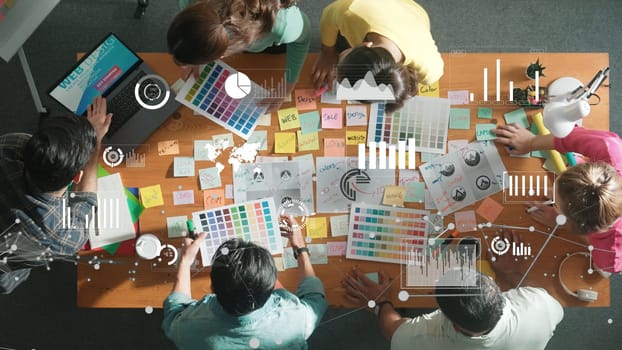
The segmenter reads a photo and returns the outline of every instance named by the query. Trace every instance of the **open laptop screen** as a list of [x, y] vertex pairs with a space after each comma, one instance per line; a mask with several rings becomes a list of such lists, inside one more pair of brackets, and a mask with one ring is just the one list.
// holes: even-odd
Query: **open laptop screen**
[[75, 67], [50, 90], [50, 96], [77, 115], [83, 115], [95, 97], [107, 94], [125, 75], [143, 61], [115, 36], [111, 33], [92, 51], [81, 59]]

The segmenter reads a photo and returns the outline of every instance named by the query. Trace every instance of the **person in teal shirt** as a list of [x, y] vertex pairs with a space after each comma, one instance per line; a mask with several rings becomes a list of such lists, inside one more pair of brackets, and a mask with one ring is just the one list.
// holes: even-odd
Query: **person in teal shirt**
[[297, 258], [300, 280], [295, 295], [284, 289], [275, 289], [277, 273], [273, 258], [267, 250], [250, 242], [234, 239], [225, 242], [217, 249], [212, 262], [211, 277], [213, 294], [208, 294], [198, 301], [191, 298], [191, 266], [206, 235], [201, 233], [196, 240], [186, 239], [185, 249], [179, 264], [177, 276], [172, 293], [164, 300], [164, 316], [162, 327], [167, 337], [172, 340], [179, 349], [250, 349], [254, 348], [269, 349], [307, 349], [306, 340], [318, 325], [327, 308], [322, 282], [315, 276], [300, 228], [291, 217], [284, 220], [289, 224], [281, 229], [288, 238]]
[[[176, 15], [168, 29], [167, 38], [168, 50], [177, 64], [185, 68], [186, 77], [191, 74], [198, 75], [198, 66], [242, 51], [253, 52], [261, 52], [270, 47], [287, 44], [286, 63], [286, 87], [288, 94], [293, 90], [305, 60], [311, 38], [311, 29], [309, 19], [292, 0], [259, 0], [255, 1], [245, 0], [179, 0], [179, 5], [183, 10]], [[270, 100], [272, 110], [276, 110], [283, 99]]]

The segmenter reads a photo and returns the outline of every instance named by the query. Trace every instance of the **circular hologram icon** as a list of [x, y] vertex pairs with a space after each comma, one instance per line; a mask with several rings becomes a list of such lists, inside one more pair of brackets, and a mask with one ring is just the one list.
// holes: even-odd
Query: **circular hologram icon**
[[122, 150], [120, 148], [116, 148], [116, 149], [111, 146], [109, 146], [104, 149], [103, 155], [102, 155], [104, 163], [110, 167], [115, 167], [119, 165], [123, 162], [124, 158], [124, 154]]
[[556, 217], [556, 221], [557, 225], [564, 225], [567, 221], [567, 219], [565, 215], [561, 214]]
[[246, 97], [251, 91], [252, 86], [249, 78], [246, 74], [239, 72], [232, 74], [225, 80], [225, 91], [230, 98], [236, 99], [240, 99]]
[[502, 238], [498, 236], [494, 237], [491, 243], [491, 248], [493, 252], [499, 255], [502, 255], [508, 252], [510, 247], [510, 243], [508, 239], [506, 238]]
[[408, 292], [404, 290], [403, 290], [398, 293], [398, 299], [403, 302], [406, 302], [408, 300], [409, 296]]
[[260, 346], [260, 340], [256, 338], [251, 338], [249, 342], [249, 344], [250, 348], [254, 349], [258, 349]]
[[155, 74], [150, 74], [143, 77], [136, 83], [134, 91], [136, 101], [143, 108], [151, 110], [155, 110], [160, 108], [166, 104], [170, 97], [170, 88], [167, 82], [161, 77]]
[[369, 300], [367, 304], [367, 306], [371, 309], [375, 308], [376, 306], [376, 302], [373, 300]]

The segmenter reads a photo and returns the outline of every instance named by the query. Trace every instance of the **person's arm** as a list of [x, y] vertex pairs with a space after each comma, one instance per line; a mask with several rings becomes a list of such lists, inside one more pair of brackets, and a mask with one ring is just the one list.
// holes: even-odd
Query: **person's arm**
[[610, 131], [586, 129], [582, 127], [574, 127], [570, 134], [563, 138], [554, 138], [553, 142], [555, 149], [562, 153], [569, 152], [576, 152], [588, 157], [593, 161], [603, 161], [608, 163], [619, 169], [622, 164], [622, 139], [615, 133]]
[[515, 123], [505, 125], [501, 125], [497, 128], [491, 130], [497, 137], [495, 141], [509, 147], [511, 154], [523, 154], [537, 150], [550, 150], [554, 148], [554, 138], [552, 134], [544, 135], [535, 135], [525, 128]]
[[[282, 235], [288, 237], [291, 246], [295, 253], [299, 248], [307, 248], [302, 233], [301, 228], [293, 216], [282, 216], [281, 220], [284, 224], [280, 227]], [[297, 257], [298, 267], [299, 283], [307, 277], [316, 277], [310, 260], [310, 256], [308, 252], [301, 252]]]
[[[494, 270], [500, 286], [505, 286], [504, 290], [512, 289], [517, 287], [524, 274], [524, 259], [520, 258], [516, 260], [508, 251], [506, 254], [500, 255], [494, 255], [494, 260], [492, 254], [489, 256], [492, 269]], [[518, 245], [522, 244], [522, 236], [511, 230], [510, 232], [502, 231], [499, 237], [503, 240], [507, 239], [510, 245], [514, 243]]]
[[384, 271], [380, 271], [379, 276], [379, 284], [372, 281], [355, 267], [351, 273], [345, 275], [342, 284], [346, 290], [346, 298], [354, 303], [370, 306], [370, 301], [379, 308], [378, 313], [379, 323], [380, 329], [385, 338], [391, 341], [394, 333], [402, 324], [411, 319], [402, 317], [394, 308], [389, 298], [392, 282], [388, 275]]
[[285, 28], [289, 27], [291, 21], [301, 22], [301, 31], [296, 37], [289, 37], [291, 33], [283, 33], [282, 38], [282, 42], [287, 44], [286, 59], [286, 70], [287, 92], [290, 93], [294, 88], [299, 76], [306, 58], [309, 48], [312, 35], [310, 21], [307, 15], [297, 7], [290, 9], [286, 18], [288, 24]]
[[321, 51], [312, 69], [312, 79], [316, 89], [320, 89], [323, 85], [330, 89], [332, 88], [332, 82], [334, 78], [334, 73], [333, 69], [338, 60], [338, 54], [335, 46], [339, 30], [336, 21], [336, 16], [340, 9], [336, 1], [326, 7], [323, 11], [320, 21]]
[[198, 252], [206, 237], [206, 233], [200, 233], [195, 240], [189, 238], [185, 238], [184, 248], [178, 265], [178, 269], [175, 282], [174, 283], [172, 293], [182, 293], [191, 297], [191, 268], [196, 258]]
[[103, 138], [108, 131], [111, 122], [112, 114], [108, 114], [107, 111], [106, 99], [100, 96], [95, 98], [92, 104], [87, 107], [87, 118], [95, 130], [96, 136], [96, 145], [90, 158], [83, 170], [83, 175], [80, 181], [73, 186], [73, 191], [86, 192], [97, 192], [97, 170], [98, 162], [101, 151], [101, 145]]

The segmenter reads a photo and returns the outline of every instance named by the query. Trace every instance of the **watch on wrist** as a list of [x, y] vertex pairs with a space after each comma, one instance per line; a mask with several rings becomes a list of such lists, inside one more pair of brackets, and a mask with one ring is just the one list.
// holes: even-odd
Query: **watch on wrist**
[[294, 258], [297, 260], [301, 253], [305, 252], [310, 255], [310, 252], [308, 248], [306, 247], [292, 247], [293, 251]]

